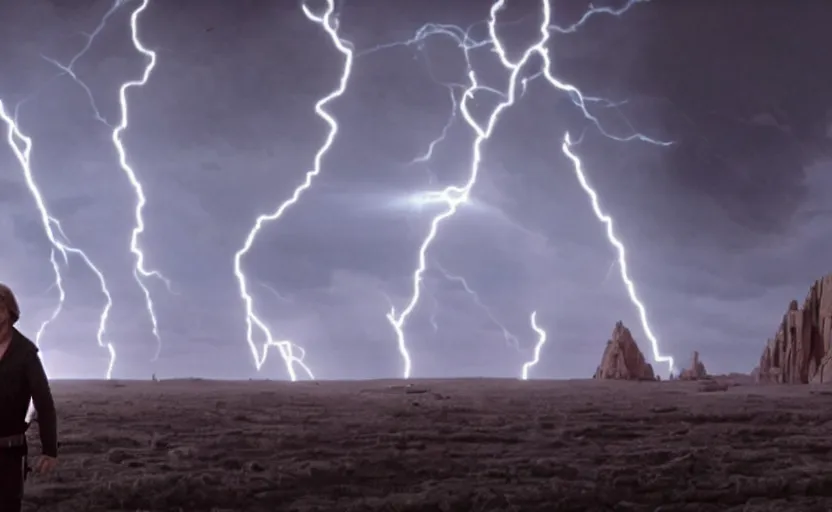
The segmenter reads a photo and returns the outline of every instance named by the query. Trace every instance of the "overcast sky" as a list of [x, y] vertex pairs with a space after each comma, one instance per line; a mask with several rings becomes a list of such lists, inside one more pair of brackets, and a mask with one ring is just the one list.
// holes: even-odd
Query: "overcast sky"
[[[505, 113], [487, 143], [471, 201], [441, 227], [428, 256], [422, 299], [404, 327], [416, 377], [518, 377], [537, 340], [528, 318], [533, 310], [549, 337], [532, 378], [591, 377], [617, 319], [626, 323], [647, 355], [653, 354], [619, 274], [615, 253], [559, 145], [566, 131], [584, 139], [574, 147], [627, 249], [630, 271], [662, 349], [684, 365], [696, 349], [711, 373], [751, 370], [791, 299], [802, 300], [812, 282], [832, 270], [832, 152], [832, 72], [827, 55], [832, 8], [827, 2], [708, 2], [655, 0], [636, 4], [620, 17], [598, 13], [573, 34], [553, 33], [549, 46], [556, 76], [613, 103], [589, 105], [607, 133], [625, 138], [637, 131], [672, 146], [606, 139], [565, 94], [538, 77]], [[13, 0], [0, 3], [0, 98], [10, 112], [17, 103], [20, 129], [33, 139], [32, 170], [52, 215], [59, 219], [72, 246], [83, 249], [105, 277], [114, 302], [107, 333], [118, 354], [114, 377], [187, 376], [246, 378], [258, 376], [246, 337], [245, 313], [232, 263], [257, 215], [274, 210], [302, 181], [330, 128], [315, 112], [314, 103], [336, 87], [345, 61], [321, 26], [307, 19], [297, 1], [152, 0], [139, 19], [140, 37], [159, 59], [146, 87], [129, 91], [130, 125], [123, 135], [128, 158], [144, 187], [146, 231], [140, 239], [148, 266], [170, 278], [171, 292], [159, 280], [145, 280], [155, 304], [163, 347], [159, 359], [141, 289], [131, 275], [136, 261], [128, 248], [136, 195], [120, 166], [110, 136], [119, 119], [118, 86], [140, 77], [147, 61], [131, 44], [129, 18], [141, 0], [125, 0], [75, 65], [104, 120], [97, 120], [87, 92], [47, 59], [68, 64], [111, 6], [110, 0]], [[291, 339], [306, 349], [306, 362], [319, 379], [398, 377], [404, 368], [386, 312], [408, 303], [420, 245], [441, 205], [416, 205], [413, 196], [465, 181], [471, 165], [474, 131], [458, 116], [428, 162], [412, 164], [442, 132], [453, 109], [448, 84], [467, 84], [465, 55], [451, 37], [432, 36], [419, 45], [372, 48], [412, 37], [425, 22], [474, 26], [472, 37], [484, 40], [490, 3], [455, 0], [343, 0], [338, 2], [340, 35], [357, 53], [347, 92], [328, 107], [342, 127], [312, 187], [279, 221], [264, 227], [244, 263], [256, 310], [277, 339]], [[21, 329], [32, 338], [58, 302], [48, 240], [19, 163], [5, 144], [0, 149], [1, 279], [16, 290], [22, 307]], [[103, 377], [109, 356], [95, 342], [104, 299], [96, 277], [78, 257], [61, 266], [66, 298], [63, 310], [40, 340], [49, 371], [56, 377]], [[538, 36], [539, 2], [509, 0], [498, 30], [513, 59]], [[505, 91], [509, 76], [488, 45], [470, 53], [481, 84]], [[587, 5], [565, 0], [553, 3], [555, 22], [565, 27], [581, 18]], [[482, 123], [501, 97], [481, 90], [469, 105]], [[259, 377], [288, 378], [278, 353], [273, 350]], [[542, 62], [533, 58], [521, 77], [535, 76]], [[325, 0], [309, 0], [310, 11], [323, 13]]]

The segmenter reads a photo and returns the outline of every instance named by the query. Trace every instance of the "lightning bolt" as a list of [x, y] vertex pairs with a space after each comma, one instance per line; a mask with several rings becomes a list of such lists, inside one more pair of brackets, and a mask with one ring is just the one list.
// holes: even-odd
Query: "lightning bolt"
[[[588, 110], [588, 103], [602, 102], [608, 107], [613, 107], [621, 105], [602, 98], [586, 96], [576, 86], [562, 81], [554, 76], [552, 72], [552, 63], [547, 44], [550, 38], [551, 7], [548, 0], [542, 0], [543, 4], [542, 15], [545, 25], [540, 26], [541, 39], [528, 49], [540, 56], [543, 61], [542, 75], [552, 87], [567, 94], [575, 105], [579, 108], [585, 118], [593, 124], [600, 133], [610, 139], [623, 142], [637, 140], [661, 146], [670, 146], [672, 142], [656, 140], [638, 132], [625, 136], [620, 136], [609, 133], [602, 125], [599, 119]], [[577, 29], [581, 26], [594, 14], [605, 13], [619, 15], [624, 13], [637, 3], [650, 0], [630, 0], [625, 6], [619, 9], [599, 8], [592, 8], [577, 22], [569, 28], [555, 31], [568, 33]], [[493, 36], [495, 40], [495, 44], [499, 49], [497, 53], [503, 66], [508, 69], [513, 69], [514, 64], [509, 61], [502, 45], [495, 33]]]
[[[340, 38], [338, 31], [338, 22], [334, 15], [335, 9], [334, 0], [327, 0], [327, 8], [321, 16], [313, 14], [306, 5], [302, 5], [303, 12], [309, 20], [321, 26], [329, 36], [334, 46], [344, 57], [344, 66], [337, 88], [318, 101], [315, 106], [315, 113], [329, 125], [329, 132], [323, 144], [315, 154], [313, 168], [306, 173], [304, 182], [295, 189], [290, 198], [278, 206], [273, 212], [259, 216], [248, 234], [242, 247], [234, 255], [234, 272], [239, 284], [240, 296], [245, 305], [247, 332], [247, 339], [258, 372], [266, 360], [270, 347], [277, 347], [283, 359], [292, 382], [297, 380], [295, 365], [300, 366], [310, 378], [315, 377], [303, 361], [304, 350], [287, 340], [275, 340], [267, 326], [254, 312], [253, 298], [248, 290], [246, 276], [242, 268], [242, 259], [251, 249], [257, 235], [265, 224], [279, 219], [292, 206], [298, 202], [304, 192], [312, 186], [314, 178], [320, 174], [323, 159], [332, 145], [339, 130], [337, 120], [324, 109], [329, 103], [343, 95], [347, 88], [353, 65], [354, 53], [350, 44]], [[266, 339], [261, 351], [253, 337], [255, 326], [262, 332]], [[294, 348], [300, 349], [300, 356], [295, 355]]]
[[134, 48], [148, 59], [141, 80], [124, 83], [119, 89], [120, 123], [116, 126], [112, 126], [101, 113], [90, 88], [76, 73], [74, 69], [76, 64], [90, 49], [96, 38], [104, 29], [108, 20], [127, 0], [115, 0], [108, 11], [104, 14], [96, 28], [90, 34], [84, 34], [86, 41], [81, 50], [65, 65], [44, 55], [40, 56], [62, 71], [55, 78], [68, 76], [85, 91], [96, 120], [112, 129], [111, 137], [118, 156], [120, 166], [134, 190], [137, 198], [134, 213], [135, 222], [130, 241], [130, 250], [136, 259], [133, 275], [144, 295], [147, 309], [152, 325], [152, 332], [157, 343], [156, 350], [152, 361], [158, 360], [162, 347], [155, 310], [150, 292], [144, 282], [145, 278], [156, 277], [164, 283], [168, 290], [172, 292], [170, 281], [158, 271], [146, 269], [144, 262], [145, 255], [138, 241], [145, 228], [143, 213], [146, 201], [142, 185], [133, 169], [128, 162], [125, 148], [122, 139], [123, 133], [128, 127], [127, 91], [133, 87], [142, 87], [147, 83], [156, 64], [156, 54], [144, 46], [138, 34], [138, 17], [148, 6], [150, 0], [145, 0], [132, 12], [130, 20], [131, 38]]
[[[438, 136], [430, 141], [424, 153], [413, 159], [408, 165], [429, 163], [433, 157], [436, 147], [446, 139], [449, 131], [459, 116], [459, 104], [454, 90], [461, 86], [457, 84], [446, 84], [449, 94], [451, 108], [448, 116]], [[496, 317], [491, 310], [481, 300], [478, 294], [471, 288], [463, 277], [451, 274], [442, 266], [434, 261], [434, 266], [447, 280], [459, 283], [480, 309], [485, 312], [490, 321], [500, 329], [507, 344], [519, 348], [519, 341]], [[475, 41], [469, 37], [469, 31], [464, 31], [458, 27], [447, 25], [435, 25], [433, 29], [429, 31], [423, 27], [420, 33], [440, 33], [448, 35], [456, 40], [460, 48], [468, 55], [467, 51], [483, 46], [483, 42]], [[436, 317], [439, 304], [436, 296], [432, 297], [433, 308], [429, 317], [429, 322], [435, 333], [439, 331]], [[430, 193], [425, 198], [427, 203], [435, 200], [435, 194]], [[372, 51], [398, 44], [396, 43], [375, 47]], [[488, 87], [488, 90], [502, 96], [502, 92]], [[413, 44], [421, 36], [417, 35], [409, 44]], [[429, 174], [431, 184], [435, 179], [432, 173]]]
[[60, 253], [66, 264], [69, 254], [79, 257], [98, 279], [102, 292], [106, 298], [106, 304], [100, 317], [97, 335], [98, 346], [108, 349], [109, 360], [106, 376], [107, 380], [111, 378], [116, 358], [116, 354], [113, 344], [104, 340], [106, 327], [112, 305], [112, 300], [103, 275], [83, 250], [69, 244], [58, 219], [51, 215], [32, 171], [31, 162], [32, 140], [21, 131], [16, 121], [6, 110], [4, 104], [0, 100], [0, 118], [7, 126], [7, 141], [23, 171], [26, 184], [37, 206], [45, 233], [53, 249], [50, 258], [55, 274], [55, 285], [59, 292], [59, 303], [51, 316], [41, 326], [36, 335], [36, 342], [39, 343], [47, 327], [60, 313], [64, 304], [65, 294], [60, 268], [55, 252]]
[[[134, 278], [144, 294], [146, 306], [152, 325], [152, 332], [157, 342], [157, 347], [152, 361], [156, 361], [161, 353], [162, 345], [154, 304], [149, 290], [143, 280], [154, 277], [162, 281], [170, 292], [172, 284], [166, 277], [156, 270], [150, 270], [145, 267], [145, 255], [139, 241], [145, 230], [143, 211], [147, 201], [142, 185], [136, 173], [128, 161], [127, 153], [122, 140], [123, 135], [129, 124], [127, 93], [132, 88], [140, 88], [146, 85], [156, 65], [156, 53], [145, 47], [139, 36], [138, 21], [140, 16], [148, 6], [150, 0], [142, 0], [141, 4], [131, 13], [130, 20], [131, 39], [135, 49], [148, 60], [140, 79], [123, 83], [119, 89], [120, 122], [113, 130], [111, 135], [112, 141], [117, 153], [120, 167], [134, 190], [137, 199], [134, 211], [134, 227], [131, 232], [129, 251], [135, 256], [135, 265], [133, 271]], [[117, 0], [116, 7], [122, 2]]]
[[468, 295], [470, 296], [475, 305], [481, 309], [487, 316], [492, 323], [500, 329], [507, 344], [512, 347], [518, 349], [520, 348], [519, 341], [514, 334], [509, 331], [496, 317], [491, 310], [484, 304], [479, 296], [468, 284], [465, 278], [450, 273], [441, 265], [434, 261], [432, 266], [436, 269], [448, 280], [460, 284]]
[[538, 335], [538, 340], [534, 349], [533, 359], [522, 366], [521, 379], [524, 380], [528, 380], [528, 371], [539, 362], [541, 350], [547, 339], [547, 332], [538, 326], [536, 319], [536, 311], [533, 311], [530, 317], [530, 321], [532, 328]]
[[[605, 130], [597, 117], [589, 111], [588, 103], [602, 101], [610, 106], [611, 102], [584, 95], [577, 87], [557, 79], [551, 71], [552, 64], [547, 45], [552, 30], [563, 33], [569, 33], [578, 29], [593, 15], [603, 13], [621, 15], [635, 4], [645, 0], [631, 0], [621, 9], [597, 8], [592, 7], [578, 22], [564, 29], [551, 28], [551, 6], [548, 0], [542, 0], [541, 21], [539, 28], [539, 39], [525, 50], [517, 63], [510, 60], [503, 44], [496, 33], [497, 15], [505, 6], [507, 0], [498, 0], [492, 4], [488, 23], [489, 39], [485, 42], [477, 42], [475, 47], [482, 47], [490, 43], [504, 68], [510, 72], [508, 90], [483, 126], [473, 119], [467, 107], [469, 101], [479, 89], [474, 70], [470, 66], [469, 50], [465, 43], [471, 41], [465, 31], [443, 29], [422, 30], [412, 39], [398, 44], [421, 44], [426, 34], [445, 34], [456, 38], [465, 52], [470, 83], [464, 94], [459, 107], [467, 124], [475, 131], [476, 137], [473, 146], [473, 156], [468, 180], [464, 185], [448, 187], [440, 191], [428, 193], [432, 202], [444, 203], [446, 209], [431, 219], [430, 228], [418, 251], [418, 265], [412, 277], [413, 289], [411, 299], [399, 314], [394, 308], [386, 315], [396, 334], [398, 349], [404, 363], [403, 378], [410, 378], [412, 364], [404, 333], [404, 325], [418, 304], [421, 294], [421, 283], [427, 267], [427, 253], [437, 235], [439, 226], [446, 220], [453, 216], [461, 205], [467, 201], [478, 177], [482, 155], [482, 144], [489, 139], [502, 112], [514, 104], [517, 98], [517, 83], [521, 86], [521, 94], [525, 91], [529, 80], [542, 75], [552, 87], [567, 94], [572, 101], [581, 111], [585, 119], [591, 122], [601, 134], [613, 140], [622, 141], [638, 140], [664, 146], [672, 143], [657, 140], [636, 132], [626, 136], [614, 135]], [[542, 69], [528, 79], [520, 79], [520, 73], [534, 54], [543, 60]], [[654, 353], [659, 361], [667, 360], [655, 348]], [[640, 312], [644, 309], [640, 302], [634, 301]], [[641, 317], [646, 323], [646, 314]]]
[[651, 344], [654, 360], [660, 363], [668, 363], [669, 373], [674, 371], [674, 361], [672, 357], [661, 355], [659, 344], [650, 327], [647, 317], [646, 308], [637, 296], [634, 283], [629, 276], [626, 254], [626, 250], [622, 242], [616, 237], [613, 222], [613, 218], [602, 211], [597, 193], [590, 185], [584, 173], [580, 158], [572, 151], [569, 134], [567, 131], [562, 146], [562, 151], [572, 162], [576, 176], [581, 186], [590, 199], [593, 211], [596, 216], [606, 227], [606, 234], [609, 241], [615, 248], [618, 254], [618, 263], [621, 277], [625, 284], [628, 294], [638, 311], [642, 327]]
[[[452, 39], [463, 52], [469, 70], [473, 68], [470, 59], [470, 52], [475, 49], [487, 47], [491, 43], [489, 39], [479, 40], [472, 38], [470, 34], [474, 27], [484, 22], [477, 22], [465, 29], [456, 25], [429, 23], [421, 27], [411, 39], [388, 43], [375, 46], [357, 53], [356, 57], [363, 57], [383, 50], [401, 46], [409, 47], [414, 45], [422, 52], [427, 39], [434, 36], [444, 36]], [[429, 162], [432, 158], [436, 146], [445, 140], [450, 129], [459, 116], [459, 103], [455, 90], [466, 90], [468, 86], [463, 84], [452, 83], [450, 84], [440, 84], [448, 88], [451, 104], [451, 108], [447, 119], [439, 135], [428, 144], [426, 151], [409, 162], [409, 165]], [[478, 90], [487, 91], [504, 98], [504, 93], [494, 88], [483, 86], [479, 86]], [[428, 72], [436, 84], [441, 83], [434, 77], [431, 67], [427, 66]]]
[[[435, 146], [443, 139], [460, 112], [469, 127], [476, 133], [468, 180], [463, 184], [431, 193], [432, 200], [445, 206], [431, 221], [429, 230], [418, 250], [418, 266], [413, 275], [413, 291], [410, 301], [398, 315], [392, 306], [387, 317], [396, 332], [399, 351], [404, 361], [404, 377], [409, 379], [412, 365], [404, 334], [406, 320], [418, 304], [423, 276], [427, 268], [427, 253], [438, 234], [439, 226], [454, 215], [460, 206], [468, 200], [479, 175], [483, 144], [489, 139], [503, 111], [514, 104], [526, 92], [528, 82], [542, 76], [555, 88], [565, 93], [604, 136], [621, 141], [639, 140], [660, 145], [670, 145], [635, 132], [625, 137], [608, 133], [588, 108], [589, 103], [603, 100], [583, 95], [577, 87], [560, 81], [551, 73], [551, 63], [546, 45], [551, 31], [567, 34], [576, 31], [594, 14], [605, 13], [619, 16], [635, 4], [650, 0], [630, 0], [623, 8], [592, 8], [577, 22], [564, 29], [551, 24], [551, 8], [548, 1], [543, 0], [541, 38], [526, 50], [517, 62], [510, 61], [496, 33], [497, 16], [508, 0], [498, 0], [492, 4], [488, 21], [489, 39], [479, 41], [472, 39], [467, 31], [455, 26], [428, 24], [411, 40], [394, 44], [422, 44], [430, 36], [444, 34], [456, 39], [463, 50], [468, 64], [468, 82], [459, 102], [454, 94], [455, 84], [449, 86], [453, 105], [450, 117], [439, 138], [432, 142], [426, 154], [414, 160], [425, 162], [430, 159]], [[247, 338], [258, 370], [264, 365], [270, 346], [278, 347], [293, 381], [297, 379], [294, 366], [299, 364], [312, 379], [312, 374], [303, 362], [304, 350], [289, 341], [275, 341], [266, 325], [254, 314], [253, 299], [247, 289], [246, 277], [241, 268], [241, 259], [250, 249], [263, 224], [279, 219], [288, 208], [297, 202], [321, 170], [322, 159], [330, 148], [338, 131], [338, 122], [323, 108], [331, 101], [341, 96], [346, 90], [354, 56], [351, 48], [338, 34], [334, 0], [327, 0], [327, 10], [319, 17], [303, 5], [303, 11], [307, 18], [323, 27], [345, 59], [344, 69], [337, 89], [316, 104], [315, 111], [330, 127], [329, 135], [315, 156], [313, 169], [307, 172], [305, 181], [271, 214], [258, 217], [243, 246], [235, 255], [234, 268], [247, 314]], [[121, 121], [112, 131], [112, 141], [118, 153], [120, 165], [136, 192], [135, 226], [131, 234], [130, 251], [136, 258], [134, 277], [144, 293], [157, 344], [156, 361], [162, 348], [153, 301], [144, 280], [151, 277], [160, 278], [170, 290], [170, 282], [158, 271], [146, 269], [139, 239], [145, 228], [142, 212], [147, 201], [142, 186], [127, 159], [121, 136], [128, 126], [127, 91], [132, 87], [140, 88], [147, 83], [156, 63], [156, 54], [145, 47], [138, 36], [138, 17], [148, 6], [149, 0], [143, 0], [130, 17], [131, 34], [134, 48], [149, 59], [141, 80], [124, 83], [119, 90]], [[673, 363], [672, 358], [660, 356], [657, 342], [648, 326], [644, 307], [638, 299], [627, 273], [624, 246], [614, 236], [611, 217], [604, 215], [598, 206], [597, 194], [586, 182], [579, 160], [571, 150], [572, 143], [567, 133], [562, 150], [571, 159], [582, 186], [590, 196], [596, 216], [607, 225], [608, 238], [618, 251], [622, 277], [639, 312], [657, 361]], [[510, 74], [507, 91], [503, 92], [479, 84], [469, 58], [472, 49], [491, 47]], [[67, 253], [77, 249], [69, 246], [65, 236], [59, 239], [60, 225], [48, 212], [40, 199], [39, 205], [53, 250], [50, 259], [56, 274], [55, 286], [59, 289], [60, 303], [56, 312], [39, 331], [38, 337], [60, 311], [65, 297], [55, 250], [67, 260]], [[95, 31], [87, 35], [87, 43], [82, 52], [65, 66], [45, 57], [85, 89], [98, 121], [110, 125], [97, 109], [91, 90], [74, 74], [73, 65], [87, 51], [96, 35], [103, 29], [107, 19], [125, 0], [116, 0]], [[483, 125], [474, 120], [467, 106], [476, 92], [496, 92], [502, 99]], [[9, 142], [27, 174], [27, 182], [32, 173], [28, 162], [32, 142], [19, 131], [15, 122], [2, 111], [9, 128]], [[539, 55], [544, 61], [543, 69], [528, 77], [519, 76], [534, 55]], [[267, 337], [261, 352], [252, 338], [255, 324]], [[110, 375], [115, 357], [112, 345], [108, 345], [111, 353]], [[540, 333], [532, 313], [533, 328]], [[108, 300], [103, 277], [98, 273]], [[103, 329], [98, 335], [102, 345]], [[33, 196], [38, 189], [34, 185]]]
[[[564, 136], [562, 148], [565, 155], [572, 161], [574, 170], [581, 186], [589, 197], [596, 217], [605, 225], [608, 241], [617, 250], [620, 274], [632, 302], [638, 311], [642, 327], [651, 344], [654, 360], [658, 363], [667, 363], [671, 373], [675, 367], [673, 357], [662, 355], [658, 340], [654, 335], [647, 318], [646, 308], [637, 295], [633, 281], [629, 278], [626, 256], [626, 250], [623, 244], [615, 235], [612, 218], [601, 210], [597, 193], [589, 184], [583, 171], [580, 159], [571, 150], [572, 143], [568, 132]], [[626, 137], [614, 136], [605, 131], [598, 119], [587, 111], [586, 100], [580, 90], [573, 85], [562, 82], [553, 76], [551, 71], [552, 65], [544, 40], [538, 46], [538, 52], [544, 62], [544, 77], [551, 86], [570, 95], [573, 101], [581, 110], [586, 118], [592, 122], [602, 134], [613, 140], [624, 141], [638, 140], [661, 146], [669, 146], [672, 142], [659, 141], [636, 132]], [[563, 33], [574, 32], [593, 15], [602, 13], [620, 16], [636, 4], [650, 0], [629, 0], [622, 8], [614, 9], [606, 7], [598, 8], [592, 7], [574, 25], [561, 29], [549, 25], [550, 13], [545, 12], [549, 10], [548, 1], [544, 0], [544, 17], [550, 29]]]
[[[403, 378], [407, 379], [411, 376], [412, 364], [404, 333], [404, 325], [418, 304], [421, 294], [421, 285], [427, 266], [427, 253], [437, 236], [440, 225], [455, 214], [461, 205], [467, 201], [478, 177], [482, 158], [482, 145], [492, 134], [498, 120], [505, 109], [514, 104], [517, 93], [518, 78], [521, 70], [534, 53], [534, 48], [528, 48], [517, 64], [509, 64], [512, 68], [509, 79], [508, 90], [503, 99], [492, 112], [484, 126], [480, 125], [472, 116], [468, 107], [468, 103], [480, 89], [474, 70], [468, 67], [469, 86], [465, 91], [459, 106], [466, 123], [475, 131], [476, 135], [473, 145], [472, 161], [467, 182], [461, 186], [451, 186], [432, 194], [435, 200], [444, 202], [444, 210], [431, 220], [429, 231], [418, 250], [418, 266], [412, 277], [413, 290], [410, 301], [398, 314], [394, 308], [388, 313], [387, 317], [396, 334], [399, 352], [404, 362]], [[506, 0], [499, 0], [492, 5], [488, 25], [489, 32], [494, 49], [498, 54], [502, 53], [501, 60], [508, 63], [502, 47], [498, 42], [496, 35], [497, 13], [503, 9]]]
[[[41, 90], [62, 76], [68, 75], [84, 89], [97, 120], [109, 126], [97, 107], [90, 89], [75, 73], [73, 68], [77, 61], [89, 51], [95, 39], [105, 27], [108, 20], [123, 3], [123, 0], [117, 0], [104, 15], [94, 30], [88, 34], [84, 34], [86, 41], [81, 50], [72, 57], [68, 65], [64, 66], [55, 60], [43, 55], [41, 57], [59, 68], [62, 72], [43, 84], [39, 88], [16, 104], [13, 119], [17, 122], [19, 110], [23, 105], [38, 95]], [[59, 263], [56, 256], [56, 248], [53, 243], [53, 248], [50, 254], [50, 261], [56, 279], [50, 287], [54, 287], [58, 290], [59, 301], [49, 318], [42, 323], [35, 336], [35, 343], [39, 346], [48, 326], [55, 321], [62, 311], [66, 297]], [[110, 310], [112, 306], [112, 299], [107, 288], [103, 275], [86, 259], [87, 265], [91, 267], [99, 279], [102, 292], [106, 298], [106, 303], [99, 318], [99, 327], [97, 335], [98, 344], [102, 347], [108, 346], [111, 353], [106, 375], [107, 379], [111, 378], [115, 360], [114, 347], [105, 343], [104, 338]], [[62, 243], [66, 246], [68, 239], [60, 224], [54, 217], [49, 217], [53, 220], [51, 224], [61, 239]], [[59, 251], [64, 259], [64, 264], [68, 263], [67, 251]]]

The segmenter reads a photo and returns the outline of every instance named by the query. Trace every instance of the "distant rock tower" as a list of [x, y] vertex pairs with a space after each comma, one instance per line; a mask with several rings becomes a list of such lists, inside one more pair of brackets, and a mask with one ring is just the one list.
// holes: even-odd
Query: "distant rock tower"
[[683, 369], [679, 376], [679, 380], [701, 380], [706, 379], [708, 375], [704, 364], [700, 361], [698, 352], [694, 351], [692, 358], [690, 367]]
[[607, 343], [601, 362], [592, 378], [599, 379], [630, 380], [656, 380], [652, 366], [648, 363], [628, 329], [619, 321], [615, 326], [611, 338]]

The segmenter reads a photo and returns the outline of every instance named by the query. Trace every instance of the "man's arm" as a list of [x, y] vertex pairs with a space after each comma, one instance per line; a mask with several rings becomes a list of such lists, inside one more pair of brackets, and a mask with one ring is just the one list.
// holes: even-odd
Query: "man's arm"
[[35, 409], [37, 413], [39, 433], [42, 445], [43, 456], [57, 457], [57, 415], [49, 383], [42, 364], [37, 354], [33, 353], [27, 363], [27, 376]]

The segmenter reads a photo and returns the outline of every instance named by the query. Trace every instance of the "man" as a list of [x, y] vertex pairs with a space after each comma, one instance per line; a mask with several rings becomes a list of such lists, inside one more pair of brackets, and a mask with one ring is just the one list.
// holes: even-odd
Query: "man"
[[0, 512], [19, 512], [22, 506], [23, 486], [26, 474], [27, 448], [25, 433], [27, 426], [26, 418], [30, 400], [34, 403], [37, 414], [43, 454], [34, 468], [37, 473], [47, 473], [55, 468], [57, 461], [57, 424], [55, 407], [46, 375], [38, 355], [38, 349], [34, 344], [13, 327], [20, 315], [17, 299], [7, 286], [0, 284]]

